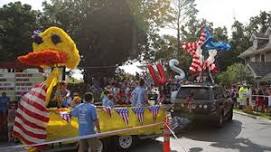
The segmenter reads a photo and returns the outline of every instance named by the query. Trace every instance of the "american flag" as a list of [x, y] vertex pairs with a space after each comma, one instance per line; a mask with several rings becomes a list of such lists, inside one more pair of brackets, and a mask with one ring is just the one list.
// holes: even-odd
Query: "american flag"
[[212, 72], [216, 73], [217, 69], [218, 70], [215, 64], [214, 63], [210, 63], [206, 61], [205, 60], [203, 68], [204, 70], [207, 69]]
[[121, 117], [125, 123], [127, 126], [128, 124], [129, 120], [128, 122], [129, 116], [129, 112], [127, 108], [117, 108], [115, 109], [116, 111]]
[[132, 109], [134, 113], [135, 113], [137, 117], [139, 122], [142, 124], [143, 124], [144, 120], [144, 108], [142, 107], [135, 107], [133, 108]]
[[156, 121], [157, 116], [159, 112], [160, 106], [159, 105], [155, 105], [153, 106], [149, 106], [148, 108], [150, 112], [151, 112], [153, 116], [153, 120]]
[[103, 107], [103, 110], [107, 113], [108, 113], [109, 116], [112, 117], [112, 108], [110, 107]]
[[196, 53], [197, 48], [202, 46], [210, 37], [211, 36], [207, 29], [206, 28], [202, 28], [201, 31], [200, 35], [198, 40], [194, 42], [187, 42], [182, 45], [182, 48], [188, 53], [192, 56]]
[[201, 53], [199, 54], [197, 53], [197, 49], [203, 45], [207, 40], [211, 38], [211, 36], [207, 29], [202, 27], [200, 35], [198, 40], [194, 42], [188, 42], [183, 44], [182, 47], [184, 50], [192, 56], [192, 63], [189, 69], [189, 70], [194, 73], [203, 71], [202, 70], [202, 68], [203, 64], [201, 60]]
[[189, 68], [189, 69], [192, 73], [201, 72], [202, 70], [202, 62], [200, 58], [200, 55], [194, 54], [192, 58], [192, 62]]
[[13, 131], [14, 136], [21, 140], [24, 144], [34, 144], [44, 142], [47, 137], [47, 132], [46, 130], [49, 119], [49, 113], [46, 107], [45, 99], [46, 97], [46, 86], [42, 83], [35, 85], [30, 91], [23, 96], [22, 97], [18, 105], [18, 108], [16, 114], [15, 122], [14, 126]]

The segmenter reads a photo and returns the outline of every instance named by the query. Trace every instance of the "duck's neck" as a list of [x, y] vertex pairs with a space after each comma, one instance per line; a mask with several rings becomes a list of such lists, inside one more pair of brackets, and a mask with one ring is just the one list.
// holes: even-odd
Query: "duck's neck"
[[46, 87], [47, 85], [46, 100], [46, 104], [48, 104], [50, 100], [53, 88], [55, 87], [53, 86], [56, 86], [59, 81], [60, 73], [59, 69], [58, 68], [54, 68], [52, 72], [49, 75], [45, 81]]

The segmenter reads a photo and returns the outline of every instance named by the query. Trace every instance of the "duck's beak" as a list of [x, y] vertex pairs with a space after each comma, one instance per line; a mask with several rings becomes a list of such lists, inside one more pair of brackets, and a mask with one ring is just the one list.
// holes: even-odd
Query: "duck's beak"
[[67, 58], [67, 56], [64, 52], [56, 50], [50, 49], [45, 49], [47, 50], [42, 50], [34, 52], [31, 52], [26, 55], [23, 56], [19, 56], [18, 59], [21, 62], [29, 65], [38, 66], [53, 66], [62, 65], [66, 62]]

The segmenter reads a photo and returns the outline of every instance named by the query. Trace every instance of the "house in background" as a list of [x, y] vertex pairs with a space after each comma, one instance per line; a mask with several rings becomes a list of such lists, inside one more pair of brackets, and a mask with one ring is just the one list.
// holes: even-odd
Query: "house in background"
[[266, 31], [265, 33], [253, 33], [250, 39], [253, 43], [253, 46], [250, 47], [238, 56], [238, 57], [242, 58], [245, 62], [245, 63], [252, 73], [254, 78], [256, 82], [265, 81], [271, 81], [271, 27], [269, 27]]

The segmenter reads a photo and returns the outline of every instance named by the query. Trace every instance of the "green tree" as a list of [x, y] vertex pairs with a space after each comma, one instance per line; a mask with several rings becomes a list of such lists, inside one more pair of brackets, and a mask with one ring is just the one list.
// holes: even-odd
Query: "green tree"
[[130, 59], [136, 58], [143, 52], [148, 52], [151, 44], [151, 39], [157, 34], [159, 26], [163, 26], [164, 21], [167, 20], [167, 9], [170, 3], [169, 0], [151, 0], [147, 1], [141, 0], [137, 1], [117, 0], [112, 1], [110, 0], [95, 0], [91, 1], [81, 0], [71, 1], [51, 0], [51, 3], [44, 3], [44, 15], [42, 19], [44, 26], [57, 25], [64, 28], [74, 38], [83, 57], [82, 62], [81, 62], [84, 69], [85, 79], [90, 79], [90, 76], [94, 74], [101, 76], [106, 74], [112, 74], [116, 67], [110, 68], [87, 68], [91, 66], [110, 66], [119, 65]]
[[31, 50], [33, 48], [31, 47], [32, 41], [31, 36], [33, 31], [38, 27], [37, 22], [37, 17], [39, 13], [38, 11], [32, 10], [30, 5], [25, 4], [21, 4], [21, 2], [13, 2], [15, 3], [10, 3], [0, 8], [0, 53], [1, 51], [0, 61], [8, 61], [15, 60], [17, 56], [22, 55]]
[[240, 63], [235, 63], [234, 65], [228, 66], [226, 71], [220, 73], [216, 78], [217, 81], [221, 84], [229, 86], [230, 85], [234, 83], [236, 83], [246, 81], [250, 81], [251, 77], [251, 74], [248, 68], [244, 65]]
[[246, 29], [245, 25], [244, 25], [240, 22], [236, 20], [232, 26], [232, 36], [230, 40], [230, 44], [232, 48], [231, 47], [231, 51], [227, 52], [225, 52], [224, 60], [224, 65], [225, 65], [223, 69], [224, 69], [229, 65], [233, 64], [234, 63], [241, 62], [240, 58], [238, 58], [238, 55], [245, 50], [251, 46], [249, 45], [252, 45], [249, 39], [250, 39], [250, 36], [246, 30]]
[[174, 56], [178, 56], [181, 50], [181, 27], [188, 17], [196, 15], [198, 11], [196, 8], [195, 0], [173, 0], [172, 2], [171, 11], [171, 15], [172, 19], [170, 23], [169, 22], [169, 27], [175, 30], [176, 30], [177, 44], [177, 48], [175, 53]]
[[247, 33], [248, 31], [248, 35], [250, 35], [254, 33], [254, 32], [258, 32], [263, 33], [267, 30], [268, 27], [271, 27], [271, 12], [262, 11], [264, 12], [260, 12], [260, 14], [256, 16], [250, 18], [250, 21], [247, 27], [246, 28]]

